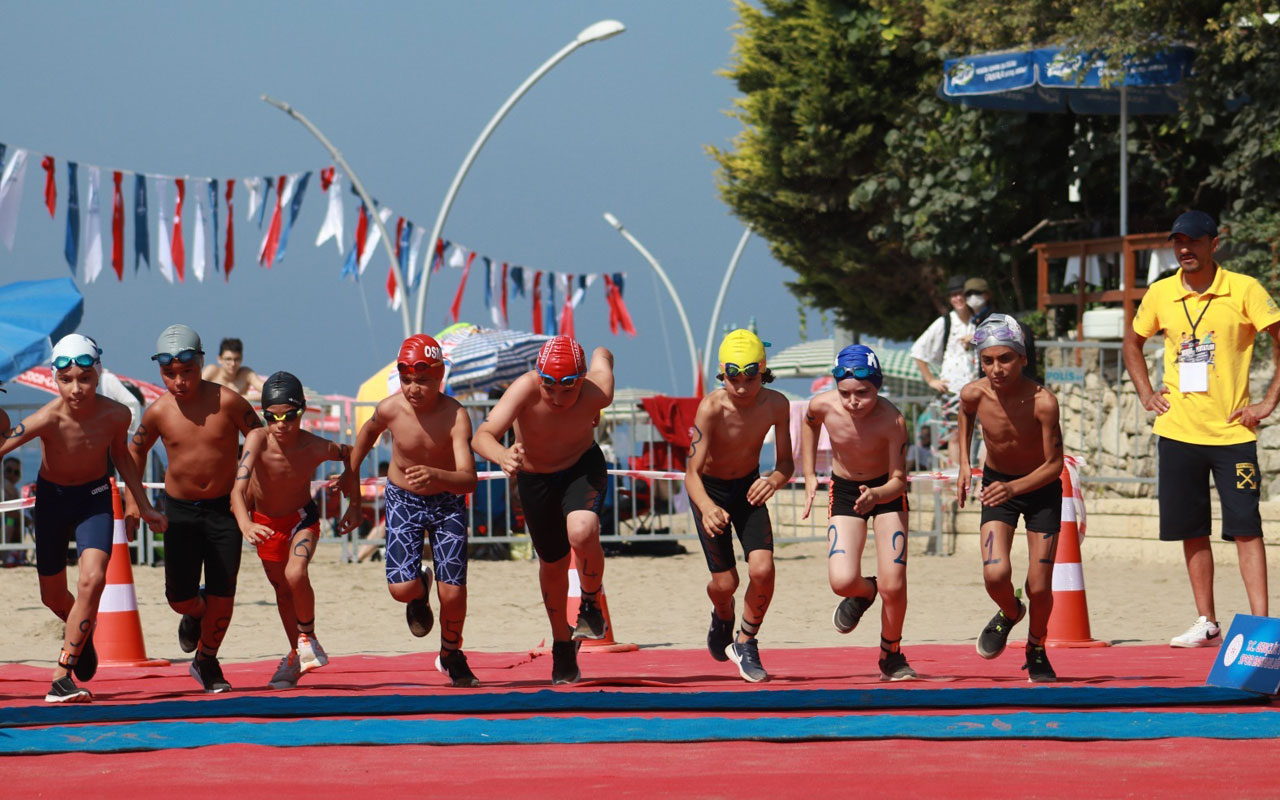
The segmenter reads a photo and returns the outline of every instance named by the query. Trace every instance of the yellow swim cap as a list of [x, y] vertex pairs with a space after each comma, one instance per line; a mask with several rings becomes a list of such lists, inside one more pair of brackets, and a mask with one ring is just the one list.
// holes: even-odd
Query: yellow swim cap
[[765, 365], [766, 357], [765, 348], [770, 344], [762, 341], [755, 333], [745, 329], [736, 329], [725, 336], [720, 346], [718, 354], [720, 365], [730, 363], [742, 366], [752, 363], [759, 363], [763, 369]]

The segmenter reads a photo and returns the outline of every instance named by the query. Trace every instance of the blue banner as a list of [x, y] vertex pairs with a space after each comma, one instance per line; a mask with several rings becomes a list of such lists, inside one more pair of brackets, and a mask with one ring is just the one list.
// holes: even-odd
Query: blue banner
[[1280, 688], [1280, 619], [1238, 614], [1233, 620], [1229, 631], [1223, 641], [1213, 667], [1206, 681], [1207, 685], [1245, 690], [1274, 696]]
[[217, 245], [219, 225], [218, 216], [218, 205], [219, 201], [218, 192], [219, 181], [216, 179], [209, 179], [208, 184], [209, 199], [212, 216], [212, 245], [213, 258], [215, 266], [215, 272], [220, 272], [220, 258], [219, 249]]
[[524, 268], [521, 266], [512, 266], [509, 270], [508, 274], [515, 294], [523, 297], [525, 295], [524, 276]]
[[145, 176], [141, 174], [136, 174], [135, 182], [135, 274], [141, 264], [145, 263], [150, 269], [149, 232], [147, 214], [147, 193]]
[[484, 304], [486, 308], [492, 308], [492, 273], [493, 267], [491, 259], [486, 256], [481, 256], [484, 262], [485, 268], [485, 289]]
[[67, 161], [68, 197], [66, 211], [66, 235], [64, 247], [64, 255], [73, 274], [75, 273], [78, 258], [79, 230], [80, 226], [77, 172], [78, 166], [76, 162]]

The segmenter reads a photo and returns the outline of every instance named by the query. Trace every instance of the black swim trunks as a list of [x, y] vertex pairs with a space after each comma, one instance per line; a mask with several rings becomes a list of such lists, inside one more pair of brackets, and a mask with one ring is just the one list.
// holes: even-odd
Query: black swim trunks
[[110, 555], [113, 541], [114, 521], [110, 481], [106, 476], [80, 485], [65, 486], [51, 482], [39, 475], [36, 485], [34, 518], [35, 528], [37, 571], [41, 576], [53, 576], [63, 571], [67, 564], [67, 549], [73, 536], [76, 543], [78, 557], [87, 548], [102, 550]]
[[607, 494], [608, 480], [607, 467], [603, 454], [598, 445], [593, 443], [573, 465], [561, 471], [550, 473], [517, 472], [516, 481], [527, 527], [536, 553], [541, 561], [554, 562], [568, 556], [570, 549], [567, 531], [566, 519], [570, 512], [583, 510], [601, 514]]
[[[1014, 496], [1002, 505], [993, 507], [983, 505], [981, 511], [981, 525], [994, 521], [1005, 523], [1016, 529], [1020, 516], [1024, 517], [1027, 531], [1045, 534], [1057, 534], [1060, 529], [1062, 506], [1062, 484], [1060, 478], [1054, 478], [1051, 482], [1030, 492]], [[1023, 477], [1005, 474], [983, 465], [982, 487], [997, 482], [1007, 482]]]
[[866, 519], [885, 513], [905, 512], [909, 510], [905, 492], [897, 497], [875, 505], [868, 513], [860, 513], [854, 510], [854, 505], [860, 494], [860, 485], [874, 488], [885, 485], [890, 477], [887, 473], [874, 479], [857, 481], [843, 478], [833, 474], [829, 491], [829, 499], [828, 516], [849, 516]]
[[[744, 558], [755, 549], [773, 551], [772, 526], [768, 508], [764, 505], [754, 506], [747, 501], [747, 491], [759, 477], [758, 469], [750, 473], [737, 479], [720, 479], [704, 475], [700, 476], [705, 490], [713, 502], [729, 514], [731, 527], [736, 532], [742, 547]], [[700, 511], [694, 506], [693, 511], [694, 520], [709, 570], [714, 573], [732, 570], [735, 564], [732, 541], [728, 530], [717, 536], [710, 535], [703, 526]]]
[[1259, 504], [1261, 476], [1258, 466], [1257, 441], [1223, 445], [1194, 444], [1158, 436], [1158, 496], [1160, 515], [1160, 540], [1176, 541], [1209, 536], [1211, 532], [1209, 477], [1211, 473], [1220, 500], [1222, 519], [1221, 535], [1224, 540], [1263, 535]]
[[164, 534], [166, 597], [172, 603], [179, 603], [197, 597], [203, 567], [206, 594], [218, 597], [234, 597], [244, 541], [231, 510], [229, 496], [192, 501], [166, 496], [164, 510], [169, 522], [168, 528]]

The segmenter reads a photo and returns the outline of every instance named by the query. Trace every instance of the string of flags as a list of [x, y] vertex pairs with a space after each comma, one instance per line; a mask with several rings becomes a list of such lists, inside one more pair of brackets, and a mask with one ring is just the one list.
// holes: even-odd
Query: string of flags
[[[74, 276], [78, 270], [84, 283], [95, 282], [108, 262], [120, 282], [125, 276], [125, 178], [132, 175], [133, 223], [133, 273], [154, 265], [166, 281], [185, 283], [188, 273], [201, 283], [211, 271], [228, 281], [235, 266], [235, 215], [237, 186], [243, 187], [246, 223], [254, 223], [261, 234], [255, 260], [264, 269], [284, 260], [313, 172], [226, 179], [162, 175], [112, 169], [65, 160], [65, 212], [64, 257]], [[448, 313], [456, 323], [473, 266], [483, 265], [485, 303], [495, 327], [506, 329], [517, 297], [529, 304], [532, 332], [574, 335], [574, 311], [596, 282], [602, 284], [612, 333], [637, 334], [623, 297], [626, 273], [572, 273], [536, 269], [487, 256], [457, 243], [437, 239], [428, 256], [433, 273], [446, 266], [462, 273]], [[326, 212], [314, 244], [320, 248], [332, 239], [343, 260], [340, 277], [359, 280], [381, 243], [381, 231], [359, 198], [350, 249], [344, 247], [345, 210], [341, 175], [330, 165], [319, 171], [319, 189], [326, 199]], [[19, 206], [31, 151], [0, 143], [0, 242], [12, 251], [18, 227]], [[411, 292], [417, 289], [426, 266], [422, 259], [425, 228], [375, 202], [375, 212], [394, 239], [392, 251]], [[43, 154], [38, 164], [44, 173], [43, 202], [52, 220], [58, 207], [57, 157]], [[388, 307], [398, 310], [406, 296], [389, 266], [385, 283]], [[102, 180], [110, 181], [110, 250], [104, 254]], [[82, 171], [86, 180], [83, 207], [79, 189]], [[154, 219], [154, 248], [151, 234]]]

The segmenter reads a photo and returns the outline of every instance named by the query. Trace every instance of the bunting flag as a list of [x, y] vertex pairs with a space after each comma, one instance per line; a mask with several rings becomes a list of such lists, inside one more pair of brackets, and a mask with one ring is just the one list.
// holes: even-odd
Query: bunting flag
[[443, 264], [445, 250], [449, 243], [439, 237], [436, 241], [433, 261], [432, 272], [439, 270]]
[[224, 279], [229, 282], [229, 277], [234, 266], [234, 217], [233, 198], [235, 183], [234, 179], [226, 180], [225, 197], [227, 208], [227, 229], [225, 238]]
[[185, 197], [185, 180], [181, 178], [175, 178], [175, 183], [177, 194], [173, 223], [171, 246], [172, 264], [179, 282], [185, 282], [185, 251], [182, 226], [183, 222], [183, 209]]
[[68, 198], [66, 216], [66, 233], [64, 247], [64, 256], [74, 276], [78, 264], [80, 227], [77, 172], [78, 166], [76, 162], [68, 161], [67, 166], [68, 190]]
[[42, 160], [41, 165], [46, 174], [44, 193], [44, 201], [51, 218], [55, 216], [56, 202], [55, 161], [54, 156], [46, 155]]
[[[368, 234], [359, 263], [359, 272], [361, 276], [370, 262], [381, 241], [381, 227], [374, 224]], [[392, 213], [390, 209], [385, 207], [378, 210], [378, 215], [384, 226]]]
[[342, 270], [341, 277], [352, 275], [358, 280], [358, 264], [364, 248], [367, 232], [368, 223], [367, 210], [362, 201], [358, 211], [357, 225], [352, 245]]
[[388, 297], [388, 306], [394, 310], [399, 310], [402, 297], [402, 293], [398, 291], [395, 276], [395, 272], [393, 267], [389, 266], [385, 287]]
[[262, 179], [257, 177], [243, 179], [242, 182], [249, 193], [248, 208], [246, 219], [247, 221], [253, 219], [262, 200]]
[[98, 167], [90, 166], [88, 170], [86, 219], [85, 228], [84, 279], [86, 283], [94, 282], [102, 270], [102, 243], [100, 219], [100, 171]]
[[539, 335], [543, 334], [543, 329], [541, 307], [541, 285], [542, 271], [536, 271], [533, 278], [531, 296], [532, 294], [532, 332]]
[[455, 269], [461, 269], [469, 265], [470, 261], [466, 254], [469, 252], [466, 248], [455, 244], [452, 248], [448, 261], [448, 267]]
[[[412, 223], [408, 223], [404, 217], [398, 217], [395, 237], [396, 241], [395, 250], [396, 261], [402, 274], [406, 271], [406, 261], [409, 251], [409, 240], [411, 235]], [[398, 311], [404, 296], [398, 289], [395, 274], [395, 269], [389, 265], [386, 286], [389, 306]]]
[[197, 190], [193, 195], [195, 205], [192, 262], [192, 271], [198, 282], [203, 282], [205, 274], [206, 256], [204, 213], [201, 195]]
[[551, 336], [558, 335], [557, 317], [556, 286], [556, 274], [553, 272], [547, 272], [547, 284], [548, 294], [546, 308], [546, 326]]
[[564, 302], [560, 317], [559, 330], [561, 334], [575, 338], [573, 313], [574, 299], [574, 278], [572, 274], [564, 275], [557, 275], [564, 297]]
[[266, 176], [262, 181], [261, 185], [262, 189], [262, 202], [258, 209], [257, 227], [261, 228], [264, 220], [265, 212], [269, 199], [273, 185], [272, 180], [270, 176]]
[[271, 220], [258, 252], [258, 263], [265, 268], [270, 268], [274, 261], [278, 247], [282, 223], [281, 219], [282, 211], [282, 206], [286, 198], [286, 176], [282, 175], [277, 178], [276, 202]]
[[606, 288], [606, 301], [609, 306], [611, 331], [616, 335], [619, 327], [626, 333], [634, 338], [637, 334], [630, 315], [622, 298], [624, 277], [621, 273], [603, 274], [604, 281]]
[[[462, 300], [467, 280], [472, 264], [476, 257], [475, 251], [471, 251], [466, 258], [465, 264], [460, 282], [450, 309], [451, 317], [453, 322], [458, 322]], [[455, 248], [455, 256], [458, 252], [461, 248]]]
[[16, 148], [0, 179], [0, 237], [8, 249], [12, 250], [15, 236], [27, 162], [27, 150]]
[[212, 225], [211, 229], [212, 237], [212, 255], [214, 263], [215, 272], [220, 271], [220, 262], [217, 244], [219, 224], [218, 217], [218, 179], [210, 178], [207, 183], [209, 198], [209, 204], [212, 216]]
[[320, 171], [322, 192], [327, 193], [328, 201], [326, 214], [315, 243], [317, 247], [323, 245], [328, 239], [333, 238], [339, 252], [343, 252], [343, 225], [344, 221], [341, 191], [341, 175], [335, 173], [335, 168], [331, 166]]
[[409, 292], [416, 291], [421, 274], [418, 267], [421, 245], [427, 232], [425, 228], [419, 226], [415, 226], [408, 258], [408, 271], [405, 279], [409, 286]]
[[289, 212], [283, 222], [276, 259], [283, 262], [291, 229], [299, 214], [304, 194], [308, 184], [311, 172], [307, 171], [298, 178], [290, 178], [290, 193], [287, 202]]
[[500, 287], [501, 321], [501, 329], [507, 329], [509, 326], [508, 301], [508, 285], [507, 281], [508, 271], [508, 262], [503, 261], [501, 268]]
[[135, 235], [135, 274], [144, 262], [150, 270], [149, 226], [147, 219], [148, 210], [147, 203], [146, 178], [141, 174], [135, 174], [135, 207], [134, 211]]
[[510, 268], [510, 279], [516, 293], [523, 298], [526, 294], [526, 287], [524, 282], [525, 278], [525, 269], [521, 266], [517, 265]]
[[168, 221], [165, 215], [165, 208], [167, 201], [165, 190], [166, 178], [157, 178], [155, 183], [157, 212], [157, 240], [156, 257], [161, 275], [170, 283], [174, 283], [174, 268], [168, 230]]
[[122, 171], [112, 171], [113, 186], [112, 209], [112, 248], [111, 263], [119, 281], [123, 280], [124, 266], [123, 261], [124, 241], [124, 216], [122, 192]]

